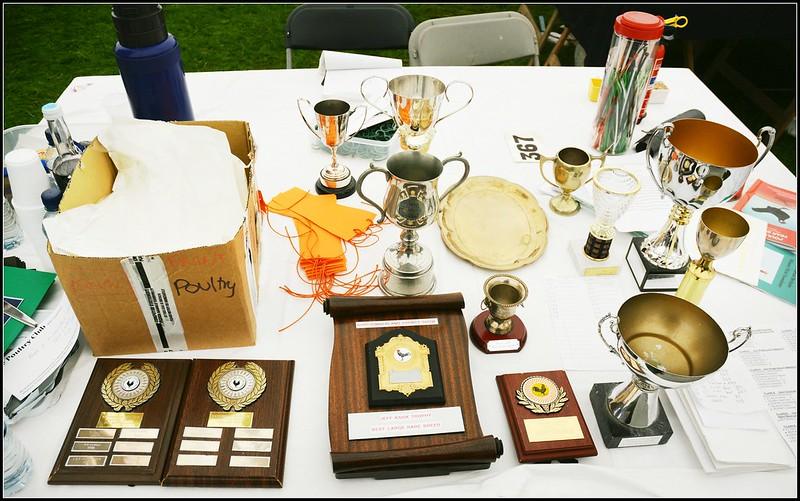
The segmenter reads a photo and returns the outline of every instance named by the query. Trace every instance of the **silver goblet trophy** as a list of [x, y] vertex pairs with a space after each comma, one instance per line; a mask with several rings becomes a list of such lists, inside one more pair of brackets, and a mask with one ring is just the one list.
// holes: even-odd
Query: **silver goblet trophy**
[[[689, 260], [683, 245], [685, 228], [694, 210], [728, 201], [741, 189], [755, 166], [763, 159], [774, 143], [775, 129], [767, 126], [759, 129], [756, 145], [740, 133], [726, 126], [703, 119], [684, 119], [660, 125], [651, 139], [645, 155], [649, 171], [660, 190], [674, 201], [668, 220], [661, 230], [643, 240], [634, 238], [632, 246], [637, 252], [628, 251], [628, 261], [636, 277], [640, 290], [647, 290], [649, 275], [657, 275], [660, 283], [659, 290], [676, 290]], [[759, 156], [758, 147], [765, 133], [768, 137], [764, 150]]]
[[[355, 182], [351, 175], [349, 168], [339, 161], [336, 154], [337, 148], [350, 139], [362, 128], [367, 116], [367, 110], [365, 106], [358, 106], [351, 110], [350, 105], [345, 101], [334, 99], [329, 99], [318, 102], [313, 108], [316, 120], [316, 128], [311, 126], [302, 109], [301, 102], [311, 107], [310, 101], [300, 97], [297, 101], [298, 109], [305, 123], [311, 132], [327, 146], [331, 149], [332, 159], [330, 164], [321, 170], [315, 186], [317, 194], [335, 194], [338, 199], [347, 197], [353, 194], [355, 190]], [[360, 125], [352, 133], [348, 133], [349, 118], [360, 108], [364, 110], [364, 116]]]

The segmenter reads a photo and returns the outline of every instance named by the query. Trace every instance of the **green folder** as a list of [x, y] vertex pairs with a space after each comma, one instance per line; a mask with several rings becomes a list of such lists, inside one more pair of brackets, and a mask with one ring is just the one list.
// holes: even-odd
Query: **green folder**
[[[56, 278], [57, 274], [13, 267], [3, 266], [3, 298], [21, 311], [32, 317]], [[26, 325], [4, 314], [3, 319], [3, 335], [4, 355]]]

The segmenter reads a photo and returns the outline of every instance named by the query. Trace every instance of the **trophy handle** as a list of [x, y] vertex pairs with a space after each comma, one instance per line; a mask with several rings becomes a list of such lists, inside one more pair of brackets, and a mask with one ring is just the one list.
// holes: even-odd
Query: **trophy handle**
[[481, 302], [480, 305], [481, 311], [487, 310], [488, 309], [488, 305], [486, 303], [486, 298], [484, 297]]
[[443, 160], [442, 164], [443, 166], [448, 163], [452, 161], [458, 161], [462, 163], [464, 167], [464, 172], [460, 180], [451, 186], [440, 196], [440, 200], [444, 200], [445, 197], [453, 190], [464, 182], [468, 176], [470, 171], [470, 166], [467, 160], [462, 156], [462, 152], [456, 153], [456, 155]]
[[390, 179], [391, 175], [386, 169], [375, 167], [371, 162], [369, 169], [363, 172], [359, 177], [356, 184], [356, 190], [359, 196], [366, 202], [376, 208], [380, 212], [381, 216], [377, 223], [379, 224], [383, 222], [386, 217], [386, 211], [379, 205], [365, 195], [362, 190], [362, 186], [363, 182], [368, 175], [377, 172], [382, 172], [385, 174], [387, 182]]
[[[745, 328], [738, 328], [733, 331], [731, 339], [727, 340], [729, 347], [729, 353], [732, 353], [746, 343], [750, 338], [752, 334], [752, 330], [750, 326]], [[733, 347], [731, 347], [736, 340], [744, 335], [744, 339]]]
[[[590, 164], [592, 161], [599, 160], [600, 162], [599, 166], [595, 171], [595, 172], [600, 169], [603, 168], [606, 160], [606, 156], [607, 156], [605, 152], [601, 153], [603, 154], [597, 156], [593, 155], [590, 155]], [[593, 175], [592, 175], [583, 183], [586, 184], [593, 180]]]
[[444, 92], [445, 98], [448, 102], [450, 101], [447, 92], [452, 85], [457, 84], [461, 84], [467, 86], [470, 92], [470, 96], [466, 102], [461, 106], [447, 114], [439, 118], [433, 125], [434, 127], [440, 122], [444, 119], [460, 111], [470, 104], [474, 96], [474, 90], [471, 85], [465, 82], [461, 81], [453, 81], [447, 85]]
[[305, 102], [308, 107], [311, 108], [311, 104], [310, 101], [304, 98], [297, 98], [297, 106], [301, 116], [304, 122], [308, 128], [317, 138], [321, 140], [319, 135], [310, 124], [307, 120], [305, 115], [301, 107], [301, 102]]
[[619, 318], [611, 313], [607, 313], [598, 323], [598, 333], [601, 339], [611, 353], [613, 353], [619, 356], [619, 353], [615, 347], [607, 341], [604, 335], [603, 328], [605, 322], [608, 321], [609, 329], [618, 339], [620, 334], [618, 328]]
[[381, 80], [386, 84], [386, 88], [384, 92], [381, 97], [385, 97], [389, 90], [389, 82], [385, 78], [377, 76], [371, 76], [363, 80], [360, 86], [360, 93], [365, 102], [366, 102], [381, 112], [378, 114], [384, 114], [394, 118], [392, 114], [389, 111], [385, 110], [368, 99], [364, 91], [364, 84], [368, 81], [372, 79], [377, 79]]
[[[764, 152], [760, 155], [756, 161], [753, 166], [754, 167], [759, 164], [770, 150], [774, 143], [776, 134], [776, 130], [772, 127], [766, 126], [760, 129], [757, 134], [757, 138], [756, 149], [761, 144], [765, 144], [765, 148]], [[769, 135], [767, 143], [763, 143], [763, 136], [765, 133]]]
[[553, 157], [549, 157], [540, 153], [540, 172], [543, 179], [551, 185], [555, 187], [560, 190], [561, 188], [559, 185], [549, 180], [545, 174], [544, 169], [544, 165], [548, 162], [555, 162], [557, 158]]
[[367, 119], [367, 110], [366, 106], [362, 105], [357, 105], [354, 110], [349, 113], [349, 117], [353, 115], [357, 112], [359, 108], [363, 109], [364, 115], [361, 123], [357, 129], [353, 133], [349, 135], [344, 139], [343, 143], [348, 141], [354, 137], [363, 127]]
[[[652, 146], [654, 146], [653, 141], [659, 136], [658, 132], [663, 130], [663, 137], [662, 142], [665, 143], [673, 131], [675, 126], [670, 122], [666, 122], [655, 128], [645, 151], [645, 154], [647, 169], [650, 173], [656, 185], [664, 195], [669, 195], [664, 189], [655, 172], [654, 167], [651, 162], [651, 156]], [[655, 151], [657, 155], [661, 148], [658, 148]]]

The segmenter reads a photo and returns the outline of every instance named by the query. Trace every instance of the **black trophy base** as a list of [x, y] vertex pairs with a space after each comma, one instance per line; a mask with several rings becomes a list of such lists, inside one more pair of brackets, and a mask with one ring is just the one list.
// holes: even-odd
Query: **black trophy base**
[[649, 262], [646, 257], [642, 254], [641, 247], [645, 237], [636, 237], [632, 239], [626, 255], [626, 261], [640, 291], [643, 292], [677, 291], [687, 269], [688, 265], [676, 270], [672, 270], [656, 266]]
[[637, 428], [625, 425], [612, 416], [606, 404], [611, 391], [621, 383], [597, 383], [592, 386], [590, 398], [593, 409], [605, 446], [610, 449], [615, 448], [665, 444], [670, 438], [673, 432], [663, 407], [659, 401], [658, 418], [649, 428]]
[[356, 184], [355, 180], [351, 176], [350, 182], [346, 186], [338, 188], [331, 188], [327, 187], [318, 179], [315, 185], [316, 192], [321, 195], [324, 194], [332, 194], [336, 195], [337, 199], [340, 199], [348, 197], [354, 193], [356, 189]]

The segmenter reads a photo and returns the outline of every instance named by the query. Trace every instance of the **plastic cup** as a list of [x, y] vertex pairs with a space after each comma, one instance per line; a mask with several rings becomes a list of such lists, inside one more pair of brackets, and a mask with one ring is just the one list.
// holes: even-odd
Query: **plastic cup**
[[40, 270], [44, 271], [55, 272], [54, 267], [47, 251], [47, 240], [42, 227], [42, 223], [45, 213], [45, 209], [40, 198], [38, 204], [28, 205], [24, 205], [19, 202], [15, 196], [12, 202], [16, 215], [17, 220], [24, 233], [25, 238], [33, 247], [40, 261], [41, 265]]
[[14, 201], [21, 206], [26, 207], [30, 206], [41, 205], [41, 193], [51, 187], [50, 178], [46, 173], [36, 151], [24, 147], [10, 152], [5, 155], [5, 166], [7, 170]]

